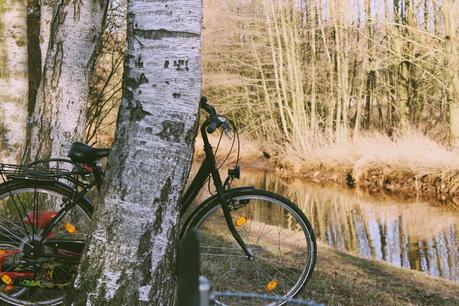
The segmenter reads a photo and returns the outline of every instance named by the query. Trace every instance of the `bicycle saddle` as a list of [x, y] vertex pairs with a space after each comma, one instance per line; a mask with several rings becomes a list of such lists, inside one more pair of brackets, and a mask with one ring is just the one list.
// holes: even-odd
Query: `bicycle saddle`
[[76, 142], [72, 144], [72, 145], [69, 151], [68, 156], [72, 161], [82, 163], [86, 163], [90, 164], [97, 160], [108, 156], [110, 152], [110, 149], [97, 149], [83, 143]]

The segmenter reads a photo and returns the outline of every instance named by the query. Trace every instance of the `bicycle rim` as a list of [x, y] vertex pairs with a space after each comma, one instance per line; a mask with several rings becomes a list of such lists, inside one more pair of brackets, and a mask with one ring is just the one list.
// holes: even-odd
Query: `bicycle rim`
[[[306, 283], [313, 270], [315, 261], [315, 245], [314, 236], [308, 221], [286, 200], [278, 199], [270, 196], [268, 192], [253, 192], [249, 194], [234, 195], [231, 200], [235, 209], [231, 212], [233, 220], [238, 231], [255, 257], [253, 261], [249, 260], [229, 232], [220, 205], [216, 203], [199, 215], [191, 225], [200, 232], [201, 273], [209, 278], [214, 290], [219, 291], [239, 291], [291, 298], [295, 296]], [[264, 303], [260, 300], [242, 300], [238, 298], [225, 297], [218, 300], [221, 305], [283, 305], [283, 302]]]

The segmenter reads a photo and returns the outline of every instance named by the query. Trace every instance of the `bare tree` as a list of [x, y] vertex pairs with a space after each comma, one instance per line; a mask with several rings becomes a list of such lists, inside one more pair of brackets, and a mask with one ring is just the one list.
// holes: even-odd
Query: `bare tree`
[[88, 104], [86, 111], [85, 143], [102, 147], [106, 147], [112, 145], [116, 124], [116, 119], [121, 100], [126, 38], [126, 18], [127, 0], [114, 0], [109, 3], [106, 20], [102, 31], [100, 47], [98, 49], [94, 66], [94, 71], [89, 86], [89, 95]]
[[455, 8], [459, 8], [459, 2], [454, 0], [447, 0], [442, 2], [442, 11], [445, 22], [445, 40], [447, 48], [448, 56], [446, 59], [446, 65], [448, 68], [446, 77], [448, 81], [448, 91], [447, 98], [449, 107], [450, 129], [450, 141], [452, 145], [457, 146], [459, 145], [459, 66], [459, 50], [457, 36], [456, 34], [457, 30], [455, 11], [456, 12]]
[[27, 97], [28, 92], [27, 63], [27, 0], [21, 0], [19, 1], [1, 1], [0, 6], [0, 113], [0, 161], [4, 162], [15, 163], [20, 160], [26, 139]]
[[108, 0], [71, 1], [67, 0], [55, 0], [46, 59], [34, 113], [31, 124], [31, 136], [29, 150], [31, 159], [47, 157], [51, 155], [56, 156], [65, 156], [71, 144], [75, 141], [82, 139], [85, 125], [85, 109], [87, 104], [89, 81], [92, 73], [96, 50], [105, 16]]

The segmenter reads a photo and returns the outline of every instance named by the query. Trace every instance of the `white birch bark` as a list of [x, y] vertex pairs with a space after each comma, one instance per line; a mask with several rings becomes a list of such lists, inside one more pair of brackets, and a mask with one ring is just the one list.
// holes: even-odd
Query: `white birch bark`
[[88, 95], [88, 86], [93, 67], [97, 44], [99, 40], [107, 6], [108, 0], [91, 0], [85, 1], [55, 0], [55, 4], [46, 59], [34, 113], [31, 124], [31, 136], [30, 159], [67, 156], [68, 149], [72, 143], [82, 139], [85, 125], [85, 111]]
[[114, 144], [109, 161], [109, 170], [93, 220], [93, 231], [76, 282], [76, 295], [68, 299], [75, 305], [173, 305], [175, 285], [175, 245], [179, 210], [178, 201], [190, 169], [197, 118], [201, 79], [200, 60], [201, 0], [155, 1], [130, 0], [128, 4], [128, 54], [126, 58], [123, 97]]
[[8, 0], [1, 0], [0, 7], [1, 20], [0, 21], [0, 162], [13, 163], [17, 163], [21, 159], [26, 139], [27, 101], [28, 78], [27, 77], [27, 1], [23, 0], [18, 1]]

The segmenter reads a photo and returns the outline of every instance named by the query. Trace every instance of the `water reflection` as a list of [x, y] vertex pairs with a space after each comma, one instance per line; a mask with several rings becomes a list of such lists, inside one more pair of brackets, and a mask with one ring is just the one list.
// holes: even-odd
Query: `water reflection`
[[[387, 261], [398, 266], [424, 271], [433, 276], [439, 276], [459, 282], [459, 249], [458, 245], [459, 219], [459, 212], [447, 207], [437, 207], [425, 202], [409, 202], [377, 201], [349, 193], [299, 181], [284, 182], [278, 176], [260, 171], [252, 171], [244, 170], [240, 185], [253, 185], [257, 187], [279, 193], [293, 200], [303, 211], [311, 221], [318, 239], [338, 249], [356, 254], [366, 258], [370, 258]], [[271, 220], [276, 219], [279, 225], [285, 222], [280, 215], [273, 211]]]

